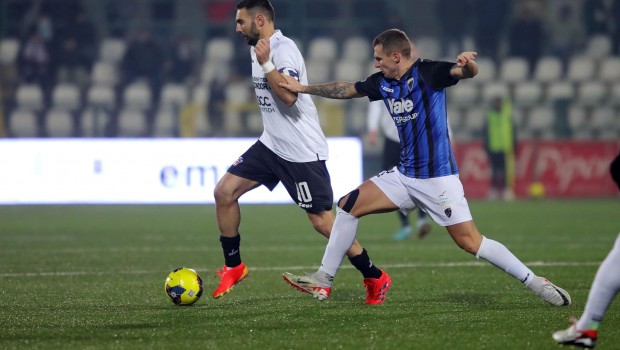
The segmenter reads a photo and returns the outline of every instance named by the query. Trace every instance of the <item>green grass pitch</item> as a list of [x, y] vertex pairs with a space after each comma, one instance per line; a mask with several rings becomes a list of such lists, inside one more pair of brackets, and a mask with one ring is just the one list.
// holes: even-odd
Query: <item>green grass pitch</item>
[[[312, 230], [304, 212], [292, 205], [242, 205], [241, 255], [250, 269], [250, 277], [222, 299], [210, 298], [218, 280], [213, 272], [223, 264], [214, 206], [0, 206], [0, 349], [360, 349], [558, 349], [549, 334], [568, 325], [568, 317], [581, 315], [596, 270], [620, 231], [620, 203], [617, 199], [520, 201], [511, 203], [471, 201], [471, 210], [482, 233], [503, 243], [538, 274], [546, 277], [571, 292], [573, 305], [564, 309], [547, 305], [512, 277], [458, 249], [443, 228], [436, 226], [426, 240], [391, 241], [391, 235], [399, 226], [394, 212], [361, 218], [358, 237], [376, 264], [389, 272], [394, 283], [383, 306], [366, 306], [361, 275], [345, 259], [329, 300], [321, 303], [283, 283], [282, 272], [313, 272], [321, 261], [326, 241]], [[174, 306], [163, 293], [165, 275], [178, 266], [192, 267], [203, 277], [205, 294], [193, 307]], [[620, 349], [620, 301], [615, 300], [601, 325], [597, 349]]]

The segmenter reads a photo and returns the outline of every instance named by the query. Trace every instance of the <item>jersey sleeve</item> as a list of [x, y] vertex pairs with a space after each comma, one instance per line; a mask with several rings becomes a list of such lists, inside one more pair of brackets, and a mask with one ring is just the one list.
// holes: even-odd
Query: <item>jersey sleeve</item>
[[374, 101], [383, 99], [379, 89], [380, 81], [383, 77], [381, 71], [374, 74], [363, 80], [359, 81], [355, 83], [355, 88], [357, 92], [365, 96], [367, 96], [370, 101]]
[[420, 73], [426, 82], [435, 90], [439, 90], [456, 84], [459, 80], [452, 76], [450, 72], [455, 63], [450, 62], [425, 60], [420, 62], [420, 68], [419, 66]]
[[297, 47], [292, 43], [282, 42], [277, 44], [279, 47], [274, 47], [272, 50], [273, 54], [272, 61], [279, 72], [283, 74], [294, 78], [299, 81], [301, 72], [303, 59], [301, 54]]

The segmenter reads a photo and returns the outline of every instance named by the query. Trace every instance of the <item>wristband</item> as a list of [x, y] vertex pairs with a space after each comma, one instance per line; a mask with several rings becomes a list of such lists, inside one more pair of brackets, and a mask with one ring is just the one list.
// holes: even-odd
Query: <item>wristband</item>
[[275, 65], [269, 60], [268, 61], [261, 65], [262, 69], [265, 75], [276, 69]]

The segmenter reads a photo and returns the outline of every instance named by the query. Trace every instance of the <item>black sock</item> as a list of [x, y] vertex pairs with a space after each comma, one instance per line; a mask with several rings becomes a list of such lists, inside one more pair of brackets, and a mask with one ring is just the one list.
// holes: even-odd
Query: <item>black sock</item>
[[363, 274], [364, 278], [378, 278], [382, 275], [382, 271], [375, 266], [371, 261], [365, 248], [362, 253], [356, 256], [348, 258], [352, 265], [354, 266]]
[[224, 255], [225, 261], [225, 265], [230, 268], [235, 267], [241, 264], [240, 251], [239, 253], [240, 241], [240, 234], [237, 234], [237, 236], [231, 238], [229, 237], [220, 236], [220, 240]]

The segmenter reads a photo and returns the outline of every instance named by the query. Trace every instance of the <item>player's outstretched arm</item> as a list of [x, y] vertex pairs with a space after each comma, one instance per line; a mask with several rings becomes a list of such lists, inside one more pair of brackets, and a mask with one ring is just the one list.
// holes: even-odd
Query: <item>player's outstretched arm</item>
[[313, 85], [303, 85], [296, 81], [287, 78], [287, 83], [279, 83], [280, 86], [294, 93], [301, 93], [315, 95], [328, 98], [337, 99], [350, 99], [364, 96], [355, 90], [355, 84], [350, 82], [334, 82], [325, 84]]
[[478, 72], [478, 67], [475, 61], [476, 55], [477, 57], [477, 52], [470, 51], [466, 51], [458, 55], [456, 63], [451, 70], [451, 74], [454, 78], [461, 79], [473, 78]]

